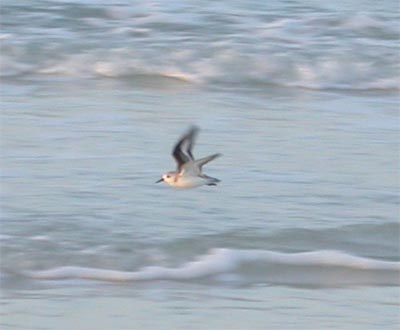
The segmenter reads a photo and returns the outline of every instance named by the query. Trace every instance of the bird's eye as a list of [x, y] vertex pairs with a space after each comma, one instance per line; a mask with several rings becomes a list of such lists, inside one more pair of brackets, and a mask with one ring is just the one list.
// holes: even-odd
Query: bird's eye
[[165, 176], [168, 178], [170, 178], [170, 175]]

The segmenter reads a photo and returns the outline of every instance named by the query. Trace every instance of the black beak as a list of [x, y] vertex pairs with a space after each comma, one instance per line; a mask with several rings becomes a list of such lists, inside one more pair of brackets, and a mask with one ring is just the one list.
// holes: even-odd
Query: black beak
[[160, 179], [154, 183], [159, 183], [165, 180], [162, 178]]

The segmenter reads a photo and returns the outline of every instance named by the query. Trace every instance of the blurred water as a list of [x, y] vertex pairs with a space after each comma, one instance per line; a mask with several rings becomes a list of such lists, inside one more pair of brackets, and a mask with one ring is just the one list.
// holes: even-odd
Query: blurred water
[[76, 2], [54, 1], [3, 1], [2, 61], [2, 74], [10, 78], [54, 76], [71, 76], [76, 78], [109, 77], [136, 81], [146, 79], [152, 85], [170, 79], [204, 85], [217, 85], [222, 87], [263, 88], [270, 86], [300, 87], [314, 89], [378, 90], [387, 91], [398, 90], [399, 67], [398, 62], [398, 1], [387, 0], [378, 4], [373, 1], [366, 1], [361, 11], [357, 2], [332, 5], [319, 1], [253, 1], [245, 4], [240, 1], [221, 2], [207, 1], [201, 6], [192, 1], [182, 2], [171, 1], [167, 5], [156, 1], [138, 1], [131, 5], [129, 1], [104, 1]]
[[[7, 328], [71, 328], [74, 321], [82, 318], [81, 327], [131, 328], [134, 321], [138, 328], [199, 328], [199, 323], [211, 328], [247, 328], [243, 320], [254, 322], [256, 328], [310, 328], [346, 328], [350, 320], [363, 329], [394, 328], [398, 322], [399, 234], [399, 182], [398, 14], [396, 1], [366, 2], [360, 12], [358, 2], [330, 5], [318, 1], [296, 2], [208, 2], [201, 7], [194, 3], [123, 2], [2, 1], [1, 170], [1, 244], [3, 312], [2, 323]], [[170, 151], [180, 134], [193, 122], [202, 128], [195, 151], [197, 157], [220, 151], [224, 156], [206, 166], [206, 173], [223, 180], [218, 186], [182, 191], [154, 184], [161, 174], [175, 167]], [[116, 277], [149, 274], [157, 274], [153, 280], [107, 283]], [[102, 315], [96, 324], [85, 307], [73, 312], [76, 300], [84, 307], [100, 299], [102, 304], [92, 309]], [[162, 315], [163, 326], [152, 318], [155, 313]], [[38, 311], [49, 308], [51, 316]], [[312, 263], [304, 252], [313, 254]]]

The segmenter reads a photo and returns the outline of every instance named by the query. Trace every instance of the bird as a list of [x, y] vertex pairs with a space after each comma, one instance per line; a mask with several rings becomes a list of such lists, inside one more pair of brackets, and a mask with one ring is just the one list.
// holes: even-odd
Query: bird
[[212, 186], [216, 186], [220, 180], [203, 174], [202, 169], [203, 166], [221, 155], [219, 152], [206, 157], [198, 159], [194, 159], [192, 151], [196, 137], [197, 137], [199, 130], [198, 126], [191, 126], [187, 132], [178, 140], [172, 151], [172, 155], [178, 165], [176, 171], [171, 171], [164, 174], [156, 183], [164, 182], [174, 188], [181, 188], [185, 189], [190, 188], [194, 188], [205, 185]]

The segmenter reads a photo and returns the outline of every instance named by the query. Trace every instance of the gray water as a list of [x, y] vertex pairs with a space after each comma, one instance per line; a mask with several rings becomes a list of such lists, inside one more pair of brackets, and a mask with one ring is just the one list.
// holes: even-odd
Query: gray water
[[[395, 329], [399, 323], [399, 116], [398, 5], [395, 1], [368, 2], [360, 9], [358, 2], [328, 4], [318, 1], [292, 2], [210, 2], [200, 6], [194, 2], [119, 2], [4, 1], [2, 5], [1, 50], [1, 262], [2, 328], [9, 329], [204, 329]], [[176, 166], [169, 152], [178, 138], [192, 123], [202, 127], [194, 152], [199, 157], [220, 151], [224, 156], [205, 166], [205, 173], [222, 180], [218, 186], [179, 191], [153, 182]]]

